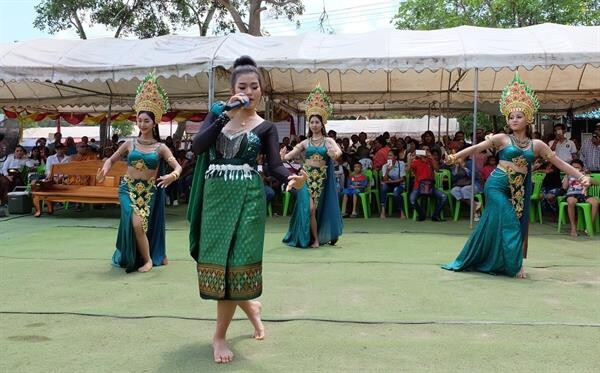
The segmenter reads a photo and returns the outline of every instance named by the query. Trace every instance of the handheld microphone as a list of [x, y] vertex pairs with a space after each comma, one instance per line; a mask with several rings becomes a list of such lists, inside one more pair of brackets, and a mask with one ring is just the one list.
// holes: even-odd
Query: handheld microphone
[[224, 111], [229, 111], [235, 109], [239, 107], [247, 108], [248, 107], [250, 103], [249, 99], [246, 101], [235, 101], [231, 103], [227, 103], [224, 108]]

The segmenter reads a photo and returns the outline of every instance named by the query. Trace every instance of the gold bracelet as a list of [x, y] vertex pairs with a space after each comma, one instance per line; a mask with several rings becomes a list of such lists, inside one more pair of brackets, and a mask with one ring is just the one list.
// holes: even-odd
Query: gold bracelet
[[583, 182], [586, 177], [586, 176], [587, 175], [583, 174], [577, 179], [579, 182]]
[[175, 177], [175, 181], [176, 180], [178, 179], [180, 175], [175, 171], [174, 171], [169, 174], [172, 175]]
[[549, 160], [557, 156], [556, 155], [554, 152], [550, 151], [548, 152], [547, 152], [543, 154], [543, 158], [546, 160]]
[[170, 157], [165, 160], [168, 162], [169, 162], [173, 160], [177, 160], [176, 159], [172, 154]]
[[452, 165], [456, 163], [456, 156], [454, 154], [450, 154], [446, 156], [446, 161], [445, 163], [449, 165]]

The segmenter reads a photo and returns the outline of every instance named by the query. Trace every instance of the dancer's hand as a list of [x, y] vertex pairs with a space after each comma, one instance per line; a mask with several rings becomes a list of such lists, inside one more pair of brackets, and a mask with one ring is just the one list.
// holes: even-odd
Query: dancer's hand
[[286, 189], [286, 191], [290, 192], [292, 188], [299, 189], [303, 186], [308, 178], [308, 174], [303, 170], [302, 169], [298, 175], [291, 175], [288, 177], [288, 181]]
[[168, 187], [168, 186], [176, 180], [177, 180], [177, 177], [171, 173], [160, 176], [160, 177], [157, 178], [158, 184], [157, 182], [157, 187], [164, 188]]
[[282, 146], [282, 148], [280, 150], [280, 156], [283, 162], [287, 161], [287, 158], [286, 160], [285, 156], [288, 152], [287, 148], [286, 146]]
[[102, 183], [104, 180], [108, 171], [103, 167], [102, 169], [98, 168], [96, 176], [96, 182], [98, 183]]

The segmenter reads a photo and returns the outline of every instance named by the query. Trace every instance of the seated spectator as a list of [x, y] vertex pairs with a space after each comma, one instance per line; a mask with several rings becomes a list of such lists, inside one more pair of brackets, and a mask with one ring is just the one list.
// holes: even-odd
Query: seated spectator
[[342, 216], [347, 218], [346, 208], [347, 206], [348, 196], [352, 196], [352, 212], [351, 217], [358, 217], [357, 210], [358, 194], [364, 192], [368, 185], [369, 181], [362, 171], [362, 166], [360, 162], [356, 162], [353, 166], [354, 171], [350, 176], [349, 181], [347, 187], [342, 190], [343, 197], [342, 200]]
[[73, 137], [68, 136], [65, 142], [66, 150], [66, 155], [71, 156], [76, 154], [77, 152], [77, 147], [73, 138]]
[[542, 183], [541, 190], [541, 202], [544, 209], [557, 213], [558, 209], [556, 198], [564, 193], [562, 186], [562, 182], [559, 169], [547, 161], [540, 169], [542, 171], [546, 173], [546, 175]]
[[[71, 157], [71, 161], [77, 161], [96, 160], [97, 158], [96, 154], [90, 151], [88, 146], [87, 144], [83, 142], [79, 142], [76, 146], [76, 148], [77, 152]], [[69, 155], [68, 152], [67, 150], [67, 155]]]
[[28, 159], [26, 155], [27, 153], [24, 147], [20, 145], [17, 145], [13, 154], [9, 154], [4, 162], [0, 171], [0, 206], [8, 204], [8, 193], [13, 191], [14, 187], [24, 185], [24, 180], [22, 176], [22, 172], [26, 166]]
[[[598, 201], [596, 198], [587, 196], [587, 188], [583, 186], [578, 178], [571, 176], [566, 176], [563, 181], [563, 188], [567, 190], [566, 194], [568, 206], [568, 214], [571, 228], [570, 235], [573, 236], [577, 236], [577, 231], [576, 210], [575, 212], [576, 203], [586, 202], [591, 205], [592, 215], [592, 226], [596, 226], [594, 224], [598, 214]], [[576, 159], [571, 161], [571, 165], [579, 171], [583, 173], [583, 161]], [[592, 179], [592, 184], [598, 184], [597, 180]]]
[[[472, 159], [468, 159], [465, 161], [461, 159], [454, 164], [451, 170], [452, 174], [452, 186], [451, 193], [458, 203], [464, 202], [470, 204], [472, 194], [476, 194], [481, 191], [481, 187], [478, 176], [474, 179], [476, 184], [472, 185], [471, 178]], [[481, 205], [477, 202], [475, 202], [475, 221], [479, 220]]]
[[493, 155], [489, 155], [486, 160], [482, 168], [481, 167], [480, 176], [481, 182], [483, 185], [497, 166], [497, 160], [495, 156]]
[[387, 198], [387, 193], [393, 193], [394, 203], [397, 210], [399, 210], [401, 219], [405, 218], [402, 208], [401, 194], [405, 189], [405, 163], [398, 159], [398, 150], [392, 150], [388, 152], [388, 159], [382, 168], [382, 174], [380, 188], [381, 213], [380, 217], [385, 219], [385, 206]]
[[388, 156], [390, 149], [386, 141], [385, 137], [380, 136], [375, 139], [372, 146], [373, 148], [373, 169], [379, 171], [382, 169], [383, 165], [387, 162]]
[[410, 204], [418, 212], [418, 221], [423, 221], [427, 218], [425, 211], [418, 202], [418, 198], [422, 195], [433, 196], [436, 198], [436, 207], [432, 216], [432, 221], [443, 221], [440, 215], [444, 204], [447, 199], [446, 195], [434, 187], [434, 171], [438, 169], [439, 165], [433, 158], [428, 149], [422, 149], [417, 151], [409, 156], [409, 168], [415, 176], [412, 192], [410, 194]]
[[47, 180], [50, 176], [53, 164], [59, 164], [66, 163], [70, 161], [70, 157], [66, 155], [66, 146], [60, 143], [55, 145], [56, 154], [52, 155], [47, 159], [45, 175]]

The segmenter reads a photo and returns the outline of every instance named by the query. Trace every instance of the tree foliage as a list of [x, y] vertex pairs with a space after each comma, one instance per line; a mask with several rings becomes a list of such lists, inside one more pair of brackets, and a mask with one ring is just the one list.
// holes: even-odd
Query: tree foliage
[[121, 137], [125, 137], [130, 136], [133, 132], [134, 127], [134, 123], [128, 120], [124, 120], [122, 121], [115, 121], [111, 122], [111, 126], [113, 134], [117, 134]]
[[573, 25], [600, 25], [600, 1], [596, 0], [407, 0], [400, 3], [398, 12], [394, 18], [396, 28], [401, 29], [424, 30], [454, 27], [464, 25], [501, 28], [520, 27], [548, 22]]
[[301, 0], [121, 0], [43, 0], [35, 8], [37, 15], [33, 25], [37, 28], [52, 34], [63, 30], [74, 29], [82, 39], [87, 39], [86, 27], [93, 24], [103, 25], [115, 32], [114, 37], [134, 35], [140, 38], [148, 38], [168, 34], [183, 28], [197, 27], [199, 36], [206, 36], [210, 27], [217, 33], [243, 32], [260, 37], [264, 31], [261, 27], [261, 16], [265, 11], [276, 17], [286, 16], [291, 21], [305, 10]]

